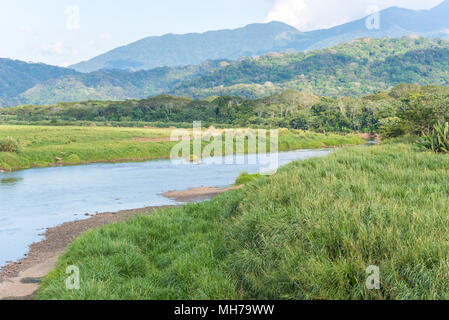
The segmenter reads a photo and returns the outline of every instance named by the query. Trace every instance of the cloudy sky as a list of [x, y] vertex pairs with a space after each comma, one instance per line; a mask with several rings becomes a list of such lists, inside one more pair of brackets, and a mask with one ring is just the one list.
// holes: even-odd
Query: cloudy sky
[[240, 27], [250, 23], [278, 20], [290, 24], [303, 31], [330, 27], [365, 16], [368, 8], [374, 5], [382, 9], [391, 6], [398, 6], [416, 9], [427, 9], [439, 4], [443, 0], [226, 0], [167, 0], [161, 1], [149, 0], [0, 0], [0, 57], [52, 64], [64, 66], [88, 59], [118, 46], [127, 44], [147, 36], [169, 33], [184, 33]]
[[266, 21], [279, 20], [294, 26], [302, 31], [307, 31], [322, 28], [328, 28], [366, 16], [368, 11], [374, 6], [383, 9], [394, 6], [415, 9], [429, 9], [439, 4], [443, 0], [275, 0], [268, 12]]

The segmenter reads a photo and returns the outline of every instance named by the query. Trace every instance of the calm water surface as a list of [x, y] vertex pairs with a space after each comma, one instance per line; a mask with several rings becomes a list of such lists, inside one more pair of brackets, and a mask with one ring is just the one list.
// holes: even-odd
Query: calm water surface
[[[149, 206], [172, 205], [177, 203], [160, 194], [173, 190], [185, 190], [195, 187], [227, 187], [233, 184], [241, 172], [259, 173], [259, 165], [250, 165], [248, 160], [257, 156], [251, 156], [237, 156], [245, 159], [245, 164], [235, 165], [198, 165], [187, 163], [176, 165], [168, 160], [153, 161], [140, 163], [100, 164], [53, 168], [32, 169], [10, 173], [0, 173], [0, 267], [11, 261], [19, 260], [27, 253], [29, 245], [44, 238], [38, 235], [44, 233], [46, 228], [54, 227], [63, 223], [85, 218], [84, 213], [93, 214], [103, 212], [114, 212], [119, 210], [141, 208]], [[279, 153], [279, 167], [292, 161], [327, 155], [330, 150], [301, 150], [297, 151]]]

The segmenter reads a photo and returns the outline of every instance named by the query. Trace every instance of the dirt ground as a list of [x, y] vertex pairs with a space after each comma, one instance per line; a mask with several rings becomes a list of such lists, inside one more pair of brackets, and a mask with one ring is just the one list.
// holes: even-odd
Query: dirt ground
[[200, 188], [194, 188], [184, 191], [170, 191], [163, 194], [166, 197], [174, 200], [178, 202], [190, 202], [201, 201], [209, 199], [223, 193], [241, 188], [243, 186], [233, 186], [235, 187], [225, 188], [210, 187]]

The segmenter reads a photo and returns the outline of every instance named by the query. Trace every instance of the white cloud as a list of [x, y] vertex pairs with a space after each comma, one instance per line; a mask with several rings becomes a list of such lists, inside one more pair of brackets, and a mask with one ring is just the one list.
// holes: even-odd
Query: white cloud
[[107, 40], [112, 39], [112, 34], [108, 32], [103, 32], [105, 33], [101, 33], [99, 37], [102, 40]]
[[80, 28], [81, 21], [80, 16], [80, 10], [79, 6], [75, 5], [71, 5], [67, 7], [66, 12], [67, 15], [66, 24], [67, 29], [72, 31], [81, 29]]
[[281, 21], [291, 25], [303, 31], [306, 31], [323, 28], [328, 28], [354, 20], [366, 16], [368, 7], [377, 6], [381, 9], [393, 6], [397, 6], [416, 9], [427, 9], [437, 5], [443, 0], [428, 0], [424, 1], [420, 0], [275, 0], [273, 5], [267, 16], [266, 21]]
[[62, 41], [58, 41], [58, 42], [52, 44], [46, 45], [42, 48], [44, 52], [44, 53], [54, 55], [63, 55], [65, 52], [63, 48], [63, 44]]
[[35, 29], [31, 27], [26, 25], [23, 25], [19, 27], [19, 31], [28, 35], [32, 35], [33, 36], [37, 34], [37, 33]]
[[267, 21], [281, 21], [293, 26], [300, 28], [309, 24], [311, 17], [310, 8], [305, 0], [280, 0], [275, 2], [274, 6], [268, 14]]

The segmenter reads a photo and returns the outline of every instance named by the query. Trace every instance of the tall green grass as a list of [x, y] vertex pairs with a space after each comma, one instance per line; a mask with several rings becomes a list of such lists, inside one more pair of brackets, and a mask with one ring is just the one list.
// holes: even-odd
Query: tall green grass
[[[250, 183], [242, 189], [225, 194], [209, 202], [162, 210], [150, 216], [141, 216], [127, 222], [107, 226], [87, 233], [75, 241], [60, 260], [57, 267], [44, 281], [37, 295], [38, 299], [353, 299], [449, 299], [449, 158], [445, 155], [415, 152], [410, 145], [396, 144], [371, 147], [356, 147], [339, 150], [327, 157], [293, 163], [281, 169], [276, 175]], [[73, 291], [65, 290], [66, 268], [70, 265], [77, 265], [81, 272], [81, 289]], [[380, 268], [381, 290], [368, 290], [365, 286], [366, 268], [373, 264]]]

